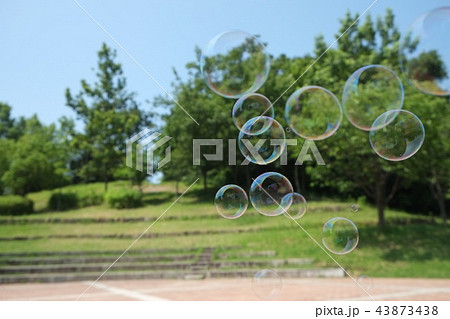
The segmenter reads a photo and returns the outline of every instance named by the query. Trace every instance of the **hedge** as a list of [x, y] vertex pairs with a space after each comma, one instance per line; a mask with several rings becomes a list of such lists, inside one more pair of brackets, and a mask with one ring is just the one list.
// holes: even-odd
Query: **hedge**
[[19, 215], [33, 213], [33, 208], [34, 204], [33, 201], [25, 197], [14, 195], [7, 195], [3, 196], [0, 196], [0, 215]]
[[142, 194], [140, 191], [131, 189], [122, 189], [120, 190], [111, 190], [107, 192], [105, 198], [108, 205], [113, 208], [123, 209], [124, 208], [134, 208], [142, 206]]

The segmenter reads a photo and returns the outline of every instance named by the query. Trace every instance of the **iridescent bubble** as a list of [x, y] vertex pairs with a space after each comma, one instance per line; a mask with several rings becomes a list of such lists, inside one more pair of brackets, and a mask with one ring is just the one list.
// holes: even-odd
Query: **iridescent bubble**
[[358, 212], [360, 208], [360, 206], [358, 204], [352, 203], [350, 206], [351, 211], [354, 212]]
[[238, 138], [238, 145], [241, 152], [244, 157], [251, 162], [256, 164], [263, 165], [273, 162], [279, 158], [283, 152], [286, 146], [285, 132], [280, 123], [274, 119], [266, 116], [258, 116], [245, 123], [240, 132]]
[[283, 213], [287, 218], [292, 219], [298, 219], [302, 217], [306, 213], [307, 207], [306, 199], [300, 194], [298, 193], [289, 193], [284, 196], [281, 201], [281, 205], [284, 209]]
[[227, 98], [238, 98], [248, 93], [257, 91], [265, 82], [268, 76], [270, 68], [270, 58], [265, 50], [265, 46], [255, 37], [243, 31], [228, 31], [218, 35], [211, 40], [202, 52], [200, 64], [202, 75], [207, 85], [216, 93]]
[[249, 194], [250, 200], [254, 208], [260, 213], [267, 216], [276, 216], [284, 213], [281, 205], [281, 201], [286, 194], [293, 193], [293, 188], [289, 180], [281, 174], [274, 172], [266, 172], [255, 179], [251, 186]]
[[372, 130], [369, 135], [371, 145], [375, 152], [381, 157], [387, 160], [394, 161], [399, 161], [407, 159], [414, 155], [419, 150], [423, 143], [425, 138], [425, 130], [423, 125], [419, 118], [411, 112], [404, 110], [392, 110], [384, 113], [375, 120], [373, 126], [382, 128], [376, 130]]
[[236, 185], [230, 184], [231, 185], [226, 185], [220, 188], [216, 194], [214, 202], [217, 212], [223, 217], [227, 219], [234, 219], [238, 218], [244, 214], [247, 208], [248, 204], [248, 198], [244, 190], [240, 187]]
[[440, 96], [450, 95], [450, 7], [441, 7], [423, 14], [414, 21], [402, 37], [400, 43], [400, 61], [404, 72], [410, 83], [424, 93]]
[[323, 140], [333, 135], [338, 129], [342, 120], [342, 110], [339, 101], [332, 92], [326, 89], [318, 86], [306, 86], [295, 91], [289, 98], [286, 104], [285, 111], [285, 117], [288, 124], [293, 131], [300, 137], [311, 140]]
[[332, 253], [342, 255], [347, 254], [353, 251], [356, 247], [358, 243], [359, 239], [359, 233], [357, 228], [355, 224], [350, 220], [346, 218], [342, 217], [336, 217], [329, 220], [324, 224], [322, 232], [322, 242], [327, 249]]
[[373, 279], [370, 277], [366, 275], [362, 275], [357, 278], [357, 282], [367, 291], [373, 289]]
[[343, 109], [346, 116], [350, 123], [359, 129], [366, 131], [377, 128], [372, 127], [374, 120], [383, 113], [389, 110], [396, 109], [401, 109], [403, 105], [404, 95], [403, 85], [397, 74], [385, 66], [377, 65], [369, 65], [361, 68], [354, 72], [348, 79], [345, 85], [342, 97]]
[[252, 287], [254, 292], [260, 299], [267, 300], [273, 299], [277, 297], [281, 292], [282, 284], [281, 278], [274, 270], [268, 269], [264, 269], [257, 272], [254, 276], [252, 283]]
[[[260, 116], [264, 116], [272, 118], [274, 117], [274, 110], [272, 104], [268, 98], [260, 94], [255, 93], [251, 93], [243, 96], [237, 100], [233, 108], [232, 113], [232, 117], [236, 127], [241, 131], [245, 123], [252, 119]], [[267, 127], [262, 127], [258, 128], [257, 125], [252, 125], [250, 128], [255, 131], [247, 131], [244, 133], [251, 134], [260, 134], [264, 132]], [[261, 123], [265, 123], [269, 124], [269, 121], [261, 121]]]

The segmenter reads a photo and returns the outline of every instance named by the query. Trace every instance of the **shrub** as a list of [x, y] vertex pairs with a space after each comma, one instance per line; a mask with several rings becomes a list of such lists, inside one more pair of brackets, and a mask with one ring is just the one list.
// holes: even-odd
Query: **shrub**
[[48, 203], [48, 207], [50, 210], [57, 211], [66, 210], [70, 209], [77, 208], [78, 204], [78, 199], [76, 194], [74, 193], [53, 193], [49, 199]]
[[13, 195], [7, 195], [5, 196], [0, 196], [0, 215], [19, 215], [24, 214], [33, 213], [33, 208], [34, 204], [33, 201], [25, 197]]
[[113, 208], [123, 209], [124, 208], [133, 208], [137, 207], [142, 206], [142, 193], [137, 190], [131, 189], [121, 189], [117, 190], [111, 190], [106, 193], [106, 201], [109, 206]]
[[60, 211], [65, 210], [85, 207], [90, 206], [99, 205], [103, 203], [103, 195], [89, 190], [78, 190], [74, 192], [57, 193], [53, 193], [49, 199], [48, 204], [48, 208], [53, 211]]
[[94, 192], [89, 190], [85, 191], [78, 191], [77, 193], [78, 203], [78, 207], [85, 207], [90, 206], [101, 205], [103, 202], [103, 194]]

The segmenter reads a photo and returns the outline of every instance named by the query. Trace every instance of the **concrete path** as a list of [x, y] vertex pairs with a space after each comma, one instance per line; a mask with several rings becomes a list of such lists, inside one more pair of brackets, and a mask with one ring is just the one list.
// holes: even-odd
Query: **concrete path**
[[[240, 300], [260, 300], [253, 290], [251, 278], [236, 279], [177, 280], [105, 280], [99, 282], [85, 294], [82, 300]], [[327, 278], [293, 279], [287, 278], [282, 280], [281, 293], [273, 300], [370, 300], [366, 293], [349, 278]], [[450, 301], [450, 279], [393, 279], [375, 278], [370, 284], [362, 283], [375, 300], [441, 300]], [[25, 284], [16, 284], [0, 285], [0, 300], [76, 300], [90, 284], [90, 282], [68, 282], [66, 283]]]

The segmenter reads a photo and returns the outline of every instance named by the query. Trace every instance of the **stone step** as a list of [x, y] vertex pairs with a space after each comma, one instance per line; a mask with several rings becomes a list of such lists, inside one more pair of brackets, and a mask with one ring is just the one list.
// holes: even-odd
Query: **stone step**
[[[199, 279], [208, 277], [219, 278], [253, 277], [257, 270], [253, 269], [242, 269], [238, 270], [192, 271], [167, 271], [159, 272], [155, 271], [137, 272], [109, 272], [102, 277], [102, 280], [117, 280], [140, 279]], [[16, 275], [10, 275], [0, 276], [0, 284], [14, 283], [49, 282], [84, 281], [92, 281], [97, 279], [99, 275], [96, 271], [95, 273], [58, 273], [38, 274]], [[301, 278], [324, 277], [328, 278], [335, 277], [344, 277], [345, 274], [341, 268], [324, 268], [320, 269], [273, 269], [283, 278]]]
[[[101, 251], [53, 251], [31, 252], [8, 252], [0, 253], [0, 258], [21, 257], [33, 257], [56, 256], [100, 256], [113, 255], [118, 256], [123, 253], [123, 250], [105, 250]], [[240, 249], [240, 246], [233, 246], [213, 247], [207, 246], [205, 247], [190, 248], [176, 249], [171, 249], [167, 248], [163, 249], [147, 249], [135, 250], [133, 249], [127, 252], [127, 255], [135, 255], [165, 253], [177, 253], [181, 254], [189, 252], [209, 250], [219, 249], [224, 250]]]
[[[61, 258], [49, 257], [43, 257], [31, 258], [23, 257], [0, 260], [0, 265], [51, 265], [58, 264], [99, 263], [111, 263], [115, 261], [119, 255], [112, 257], [86, 257], [82, 256], [78, 257]], [[125, 262], [166, 261], [180, 261], [193, 260], [201, 255], [189, 254], [185, 254], [175, 255], [171, 254], [157, 255], [144, 255], [140, 256], [125, 256], [121, 258], [119, 262]]]
[[[114, 265], [114, 271], [122, 270], [123, 271], [148, 270], [191, 270], [195, 271], [200, 270], [228, 268], [233, 269], [239, 268], [266, 267], [280, 267], [292, 265], [300, 266], [312, 263], [312, 259], [276, 259], [274, 260], [256, 260], [234, 261], [222, 261], [171, 263], [164, 262], [156, 263], [124, 263], [120, 261]], [[66, 264], [62, 265], [25, 265], [5, 267], [0, 267], [0, 275], [19, 274], [31, 274], [54, 273], [71, 273], [94, 272], [102, 272], [108, 268], [111, 264]]]

